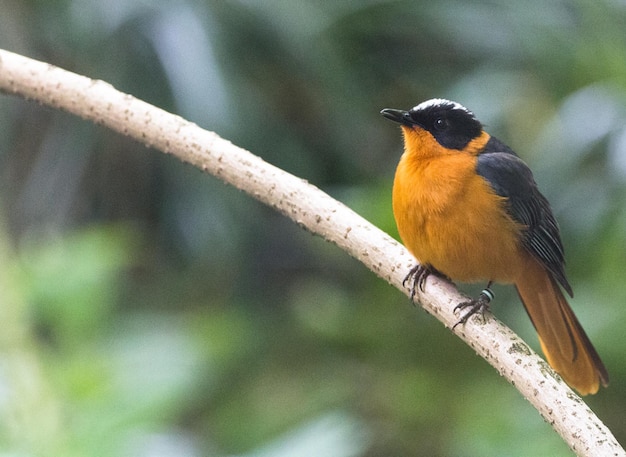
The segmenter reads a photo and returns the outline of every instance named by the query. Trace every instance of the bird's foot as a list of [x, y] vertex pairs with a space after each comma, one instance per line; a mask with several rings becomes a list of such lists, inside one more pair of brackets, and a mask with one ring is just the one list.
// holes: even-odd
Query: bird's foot
[[485, 321], [485, 312], [489, 310], [489, 304], [494, 299], [495, 295], [490, 288], [491, 282], [481, 293], [477, 299], [472, 300], [458, 304], [453, 310], [455, 313], [466, 308], [470, 309], [453, 325], [452, 330], [461, 324], [465, 324], [472, 315], [479, 314]]
[[410, 270], [403, 280], [402, 284], [405, 288], [409, 283], [409, 298], [413, 301], [416, 294], [417, 289], [423, 292], [424, 290], [424, 285], [429, 275], [433, 273], [433, 269], [426, 265], [417, 264]]

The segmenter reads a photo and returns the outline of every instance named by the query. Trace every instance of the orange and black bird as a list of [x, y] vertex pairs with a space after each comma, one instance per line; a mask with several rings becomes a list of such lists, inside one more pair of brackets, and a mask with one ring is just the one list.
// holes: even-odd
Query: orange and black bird
[[489, 287], [493, 282], [514, 284], [525, 308], [538, 334], [540, 343], [547, 360], [569, 385], [583, 395], [597, 393], [600, 384], [608, 386], [608, 372], [566, 300], [561, 287], [572, 297], [572, 290], [564, 270], [564, 253], [558, 226], [548, 201], [539, 191], [529, 167], [504, 143], [487, 133], [472, 112], [456, 102], [443, 99], [431, 99], [408, 110], [382, 109], [381, 115], [401, 125], [405, 148], [396, 171], [393, 187], [393, 211], [401, 240], [420, 263], [409, 272], [405, 281], [412, 280], [412, 295], [417, 287], [421, 289], [427, 276], [432, 273], [463, 282], [487, 281], [488, 285], [479, 298], [470, 302], [471, 308], [459, 322], [463, 324], [472, 313], [484, 311], [493, 297]]

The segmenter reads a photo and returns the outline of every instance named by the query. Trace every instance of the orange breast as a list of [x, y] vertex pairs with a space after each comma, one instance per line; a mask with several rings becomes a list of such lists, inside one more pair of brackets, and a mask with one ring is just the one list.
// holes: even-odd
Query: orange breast
[[487, 182], [475, 172], [476, 156], [456, 151], [454, 153], [429, 157], [416, 157], [408, 152], [403, 154], [397, 169], [393, 189], [393, 210], [399, 232], [404, 244], [420, 263], [428, 264], [452, 279], [467, 282], [482, 281], [513, 282], [521, 272], [523, 261], [528, 255], [519, 244], [521, 227], [511, 219], [504, 210], [505, 199], [495, 194]]

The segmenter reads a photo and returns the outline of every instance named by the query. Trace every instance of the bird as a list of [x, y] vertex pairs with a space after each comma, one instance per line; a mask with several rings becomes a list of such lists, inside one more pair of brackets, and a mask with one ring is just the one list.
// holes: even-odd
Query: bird
[[486, 281], [487, 285], [478, 298], [461, 304], [457, 308], [470, 308], [457, 323], [465, 325], [469, 317], [476, 313], [484, 314], [494, 296], [490, 288], [493, 283], [513, 284], [537, 333], [542, 350], [549, 364], [572, 387], [582, 395], [594, 394], [610, 381], [607, 370], [564, 296], [563, 290], [573, 298], [572, 288], [566, 277], [564, 251], [557, 222], [548, 201], [538, 188], [531, 170], [511, 148], [485, 130], [473, 112], [456, 102], [437, 97], [420, 103], [409, 110], [383, 109], [380, 114], [400, 125], [404, 140], [404, 151], [399, 161], [393, 182], [392, 199], [393, 212], [400, 238], [419, 263], [408, 272], [403, 284], [410, 283], [411, 300], [418, 288], [423, 291], [426, 278], [433, 273], [450, 280], [468, 283]]

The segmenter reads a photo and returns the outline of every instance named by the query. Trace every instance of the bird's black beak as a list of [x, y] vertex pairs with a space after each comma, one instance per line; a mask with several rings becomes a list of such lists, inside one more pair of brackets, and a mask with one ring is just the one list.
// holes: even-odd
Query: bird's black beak
[[380, 113], [386, 118], [406, 126], [411, 126], [416, 124], [410, 116], [409, 112], [403, 110], [391, 109], [383, 109]]

